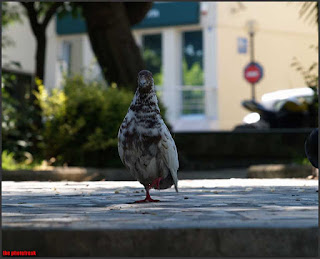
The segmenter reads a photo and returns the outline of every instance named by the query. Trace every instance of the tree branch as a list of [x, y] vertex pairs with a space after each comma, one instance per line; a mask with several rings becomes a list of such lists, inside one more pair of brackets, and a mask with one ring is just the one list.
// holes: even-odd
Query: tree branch
[[124, 2], [123, 4], [125, 5], [126, 9], [130, 24], [133, 25], [134, 25], [138, 23], [144, 19], [147, 13], [151, 8], [153, 4], [153, 2]]
[[40, 26], [40, 25], [37, 18], [38, 16], [38, 14], [34, 7], [34, 3], [30, 2], [19, 2], [26, 8], [28, 15], [29, 21], [34, 34], [37, 34], [39, 30]]
[[64, 2], [54, 2], [54, 3], [49, 9], [46, 13], [45, 17], [41, 25], [42, 27], [46, 28], [50, 20], [55, 13], [58, 8], [63, 5]]

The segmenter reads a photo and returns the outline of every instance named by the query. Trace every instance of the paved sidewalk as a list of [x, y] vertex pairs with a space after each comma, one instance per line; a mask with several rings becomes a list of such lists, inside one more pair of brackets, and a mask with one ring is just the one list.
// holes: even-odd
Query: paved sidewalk
[[[88, 256], [86, 255], [137, 256], [184, 256], [188, 255], [201, 256], [269, 256], [278, 255], [291, 256], [316, 255], [317, 249], [318, 205], [318, 184], [317, 180], [292, 179], [219, 179], [215, 180], [183, 180], [179, 182], [179, 193], [175, 193], [173, 188], [163, 191], [151, 190], [151, 196], [156, 199], [161, 199], [160, 203], [128, 204], [144, 197], [143, 187], [136, 181], [116, 182], [108, 181], [88, 182], [2, 182], [2, 222], [4, 242], [3, 249], [11, 248], [15, 250], [18, 243], [25, 242], [25, 246], [32, 246], [43, 254], [55, 256], [67, 255]], [[157, 242], [163, 246], [170, 246], [169, 252], [159, 248], [150, 249]], [[72, 238], [78, 241], [71, 248], [65, 242], [71, 242]], [[188, 242], [192, 242], [193, 251], [188, 251]], [[41, 249], [36, 247], [36, 241], [42, 243]], [[88, 245], [96, 239], [97, 244]], [[142, 244], [133, 241], [142, 239]], [[64, 250], [56, 247], [65, 245]], [[49, 242], [53, 238], [60, 241]]]

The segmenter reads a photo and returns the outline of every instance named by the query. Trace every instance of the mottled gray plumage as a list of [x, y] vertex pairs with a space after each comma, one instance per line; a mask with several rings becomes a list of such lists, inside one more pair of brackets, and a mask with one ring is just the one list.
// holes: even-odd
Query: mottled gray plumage
[[315, 168], [319, 168], [318, 161], [318, 138], [319, 132], [318, 128], [317, 128], [313, 130], [307, 138], [305, 142], [305, 152], [308, 159]]
[[138, 87], [134, 97], [122, 124], [121, 124], [118, 135], [118, 149], [121, 160], [128, 170], [140, 183], [144, 185], [147, 191], [150, 189], [150, 185], [157, 179], [161, 177], [158, 188], [163, 189], [170, 188], [173, 184], [178, 192], [177, 183], [178, 183], [177, 172], [179, 166], [177, 150], [173, 139], [161, 116], [155, 91], [152, 75], [149, 71], [143, 70], [138, 75]]

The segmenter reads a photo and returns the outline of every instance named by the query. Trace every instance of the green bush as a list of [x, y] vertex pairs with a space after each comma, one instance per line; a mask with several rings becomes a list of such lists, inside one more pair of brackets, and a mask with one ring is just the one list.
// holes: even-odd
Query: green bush
[[34, 144], [34, 139], [40, 139], [39, 133], [36, 129], [34, 122], [35, 115], [36, 113], [29, 96], [21, 96], [20, 99], [17, 98], [18, 94], [19, 85], [21, 82], [21, 78], [17, 75], [5, 72], [2, 75], [2, 89], [1, 87], [2, 95], [2, 149], [14, 154], [14, 159], [20, 162], [24, 160], [26, 151], [34, 156], [37, 156], [36, 152], [37, 148]]
[[[295, 56], [291, 65], [291, 66], [296, 68], [296, 72], [297, 70], [302, 76], [306, 85], [311, 88], [314, 92], [313, 98], [311, 103], [308, 104], [308, 109], [310, 120], [310, 127], [318, 127], [318, 111], [319, 107], [318, 98], [318, 87], [319, 89], [318, 81], [319, 83], [318, 76], [318, 62], [313, 62], [309, 67], [305, 67]], [[318, 46], [311, 45], [310, 48], [315, 50], [315, 51], [318, 55]]]
[[6, 150], [5, 149], [2, 153], [2, 169], [5, 170], [15, 170], [17, 167], [17, 163], [14, 158], [14, 154], [12, 153], [10, 153]]
[[34, 161], [30, 153], [28, 153], [28, 157], [29, 156], [25, 161], [21, 162], [16, 161], [16, 160], [14, 157], [14, 153], [7, 151], [9, 150], [4, 150], [2, 153], [2, 169], [5, 170], [12, 170], [33, 169], [34, 167], [39, 165], [38, 163], [34, 162]]
[[39, 87], [39, 93], [37, 97], [42, 108], [44, 125], [43, 140], [41, 147], [45, 159], [48, 160], [54, 158], [55, 162], [54, 165], [62, 165], [66, 163], [70, 166], [103, 167], [122, 165], [117, 153], [117, 138], [118, 130], [126, 114], [133, 97], [133, 93], [125, 90], [120, 90], [115, 87], [108, 88], [101, 83], [93, 82], [85, 82], [81, 76], [76, 76], [65, 80], [64, 88], [60, 90], [55, 89], [49, 94], [41, 84]]
[[39, 87], [39, 92], [38, 99], [43, 112], [44, 127], [42, 148], [45, 159], [55, 158], [55, 164], [60, 165], [66, 163], [71, 166], [91, 166], [100, 167], [104, 166], [117, 165], [119, 161], [115, 154], [114, 149], [117, 148], [117, 135], [118, 129], [126, 113], [132, 99], [133, 93], [112, 88], [107, 88], [100, 83], [92, 82], [86, 83], [80, 75], [66, 80], [63, 90], [54, 89], [50, 96], [41, 84]]

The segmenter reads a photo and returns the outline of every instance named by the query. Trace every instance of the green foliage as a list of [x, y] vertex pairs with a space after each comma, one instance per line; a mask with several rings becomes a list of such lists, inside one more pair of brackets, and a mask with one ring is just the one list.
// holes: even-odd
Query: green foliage
[[199, 62], [194, 62], [190, 69], [188, 69], [187, 63], [185, 59], [183, 61], [183, 79], [184, 85], [192, 86], [190, 85], [198, 86], [203, 85], [204, 77], [204, 73], [202, 68], [201, 67]]
[[[38, 20], [42, 21], [50, 9], [55, 3], [56, 2], [43, 2], [38, 1], [34, 2], [34, 9], [35, 9], [38, 16]], [[59, 14], [59, 10], [64, 9], [63, 7], [70, 4], [67, 2], [62, 4], [64, 5], [58, 10], [57, 10]]]
[[309, 162], [308, 158], [304, 157], [298, 157], [294, 159], [293, 158], [293, 163], [299, 165], [311, 165], [310, 160]]
[[[51, 12], [51, 8], [55, 6], [56, 2], [46, 2], [36, 1], [34, 2], [26, 2], [28, 3], [32, 3], [32, 7], [34, 11], [32, 19], [36, 18], [38, 22], [39, 22], [43, 21], [47, 14]], [[62, 13], [62, 15], [68, 11], [66, 10], [72, 10], [72, 13], [77, 12], [78, 10], [74, 5], [73, 3], [68, 2], [64, 2], [58, 5], [60, 6], [53, 12], [60, 16]], [[27, 16], [31, 14], [27, 12], [22, 13]], [[25, 2], [21, 2], [20, 4], [25, 7]]]
[[[147, 69], [153, 73], [153, 76], [155, 85], [163, 85], [163, 74], [161, 62], [161, 56], [155, 51], [151, 49], [146, 48], [143, 52], [143, 60], [145, 61]], [[155, 71], [159, 71], [160, 69], [160, 73]]]
[[[300, 72], [303, 77], [306, 84], [308, 86], [315, 90], [318, 88], [318, 62], [314, 62], [307, 68], [306, 69], [296, 57], [294, 57], [291, 66], [295, 68], [296, 70]], [[316, 53], [318, 53], [318, 47], [313, 45], [311, 45], [310, 48], [315, 50]]]
[[18, 168], [17, 163], [14, 158], [14, 154], [12, 153], [10, 153], [6, 150], [5, 149], [2, 153], [2, 169], [5, 170], [16, 170]]
[[298, 3], [301, 5], [299, 13], [300, 17], [305, 19], [305, 21], [308, 21], [313, 24], [318, 25], [318, 2], [314, 1], [308, 1], [303, 3]]
[[[8, 2], [3, 2], [1, 3], [2, 11], [2, 17], [1, 24], [3, 28], [6, 28], [7, 26], [16, 22], [21, 22], [21, 20], [19, 12], [17, 8], [17, 5], [13, 4], [9, 4]], [[4, 33], [2, 34], [1, 43], [1, 49], [6, 48], [10, 46], [14, 46], [14, 42], [9, 36]], [[7, 61], [7, 56], [2, 53], [2, 67], [4, 66], [8, 67], [12, 65], [11, 63], [13, 63], [17, 64], [17, 62]]]
[[[8, 89], [4, 88], [6, 84], [10, 78], [6, 78], [3, 74], [2, 79], [2, 89], [1, 87], [2, 93], [2, 104], [3, 108], [2, 115], [2, 133], [4, 134], [8, 134], [11, 130], [11, 132], [15, 130], [18, 118], [17, 117], [17, 100], [13, 99], [10, 95]], [[14, 80], [14, 76], [12, 74], [11, 79]]]
[[151, 49], [147, 48], [143, 50], [143, 58], [146, 63], [147, 63], [147, 67], [152, 71], [153, 70], [158, 70], [161, 66], [161, 58], [157, 53], [157, 52]]
[[37, 96], [43, 111], [43, 115], [45, 124], [44, 128], [42, 148], [46, 159], [56, 157], [56, 164], [62, 164], [66, 163], [69, 165], [102, 167], [103, 166], [114, 166], [120, 163], [118, 157], [113, 157], [114, 151], [117, 147], [117, 133], [133, 97], [133, 93], [115, 88], [106, 88], [103, 84], [94, 82], [85, 83], [81, 76], [76, 76], [68, 79], [67, 78], [63, 90], [55, 90], [49, 95], [42, 85], [39, 86], [39, 93]]
[[64, 3], [63, 7], [58, 10], [57, 15], [59, 19], [64, 17], [70, 14], [71, 14], [72, 17], [76, 19], [77, 18], [85, 19], [83, 17], [82, 10], [82, 6], [75, 2], [64, 2]]
[[[313, 98], [311, 103], [308, 104], [308, 111], [311, 119], [312, 125], [309, 126], [311, 127], [317, 127], [318, 125], [318, 105], [319, 107], [318, 98], [318, 87], [319, 89], [318, 80], [318, 62], [315, 62], [311, 64], [308, 68], [305, 68], [301, 63], [295, 56], [291, 65], [293, 67], [303, 76], [306, 85], [311, 88], [314, 92]], [[318, 47], [313, 45], [309, 47], [313, 49], [318, 53]]]
[[[55, 165], [67, 164], [71, 166], [101, 167], [114, 166], [120, 166], [121, 162], [117, 154], [117, 133], [130, 104], [133, 96], [132, 92], [117, 89], [114, 84], [108, 88], [102, 83], [92, 82], [85, 82], [81, 76], [77, 76], [65, 80], [63, 89], [53, 89], [49, 94], [40, 80], [36, 80], [39, 88], [39, 93], [34, 93], [41, 108], [44, 127], [39, 131], [33, 128], [33, 106], [28, 101], [24, 104], [11, 97], [14, 88], [16, 76], [11, 74], [3, 74], [2, 79], [2, 100], [3, 108], [2, 129], [3, 149], [8, 150], [2, 154], [5, 161], [5, 169], [11, 170], [32, 168], [43, 160], [54, 161]], [[165, 110], [160, 102], [161, 113], [163, 117]], [[38, 140], [38, 146], [33, 146], [34, 138]]]
[[30, 155], [31, 154], [27, 154], [28, 158], [21, 162], [16, 161], [14, 153], [7, 151], [9, 150], [4, 150], [2, 153], [2, 169], [5, 170], [29, 170], [39, 165], [39, 163], [34, 161]]
[[[310, 117], [312, 123], [311, 127], [318, 127], [318, 91], [319, 87], [318, 82], [318, 62], [314, 62], [307, 68], [304, 67], [296, 57], [294, 57], [294, 61], [291, 65], [296, 68], [296, 70], [300, 72], [303, 77], [306, 84], [308, 86], [314, 91], [314, 95], [311, 104], [308, 104], [308, 109]], [[299, 15], [302, 19], [304, 16], [304, 20], [307, 21], [309, 20], [310, 23], [318, 26], [318, 2], [307, 2], [303, 3], [299, 3], [300, 7]], [[314, 49], [318, 56], [318, 46], [312, 45], [311, 44], [310, 48]]]
[[15, 98], [13, 96], [17, 91], [18, 76], [14, 74], [10, 73], [2, 73], [2, 89], [1, 87], [2, 94], [2, 144], [3, 150], [14, 153], [14, 157], [17, 161], [21, 161], [25, 159], [25, 152], [32, 153], [34, 156], [35, 148], [33, 145], [33, 139], [39, 137], [36, 132], [34, 126], [34, 109], [32, 105], [30, 105], [31, 101], [27, 97], [19, 101]]
[[163, 85], [163, 76], [162, 67], [159, 73], [157, 73], [153, 74], [154, 82], [155, 85], [159, 86]]
[[8, 2], [2, 2], [2, 26], [5, 27], [10, 24], [17, 21], [21, 22], [21, 20], [20, 15], [18, 10], [17, 5], [8, 4], [10, 3]]

